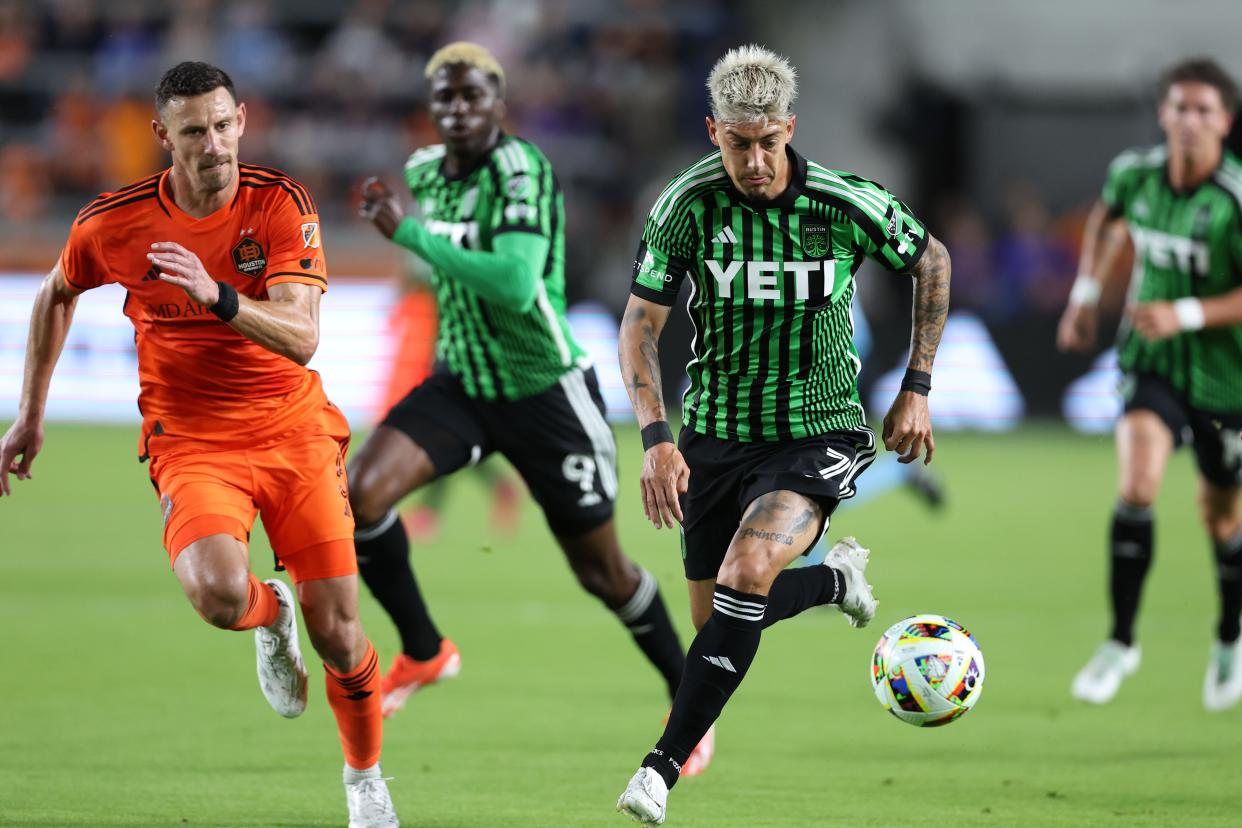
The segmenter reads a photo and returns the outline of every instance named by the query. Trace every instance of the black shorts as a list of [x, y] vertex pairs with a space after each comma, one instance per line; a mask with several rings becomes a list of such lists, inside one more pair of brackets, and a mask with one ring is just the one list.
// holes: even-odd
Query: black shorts
[[597, 528], [612, 517], [617, 488], [616, 449], [594, 369], [574, 367], [545, 392], [513, 402], [487, 402], [468, 397], [459, 379], [447, 372], [437, 370], [388, 411], [382, 424], [402, 431], [427, 452], [438, 477], [448, 475], [497, 451], [506, 457], [524, 479], [555, 536], [574, 537]]
[[723, 440], [685, 428], [679, 436], [679, 449], [691, 471], [687, 491], [680, 499], [682, 511], [682, 555], [687, 580], [715, 579], [747, 505], [763, 494], [784, 489], [811, 497], [821, 504], [825, 515], [824, 532], [838, 503], [855, 495], [854, 481], [875, 457], [875, 436], [868, 428], [830, 432], [822, 435], [783, 442], [744, 442]]
[[1204, 479], [1218, 488], [1229, 488], [1242, 484], [1242, 412], [1209, 412], [1194, 407], [1166, 380], [1154, 374], [1125, 374], [1120, 384], [1126, 413], [1136, 410], [1148, 410], [1158, 415], [1172, 433], [1175, 448], [1188, 444], [1192, 447], [1197, 466]]

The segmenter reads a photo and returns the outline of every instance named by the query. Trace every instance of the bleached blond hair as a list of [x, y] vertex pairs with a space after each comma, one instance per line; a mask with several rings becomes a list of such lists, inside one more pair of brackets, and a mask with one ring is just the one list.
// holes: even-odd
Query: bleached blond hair
[[735, 122], [750, 122], [768, 119], [787, 119], [792, 113], [792, 105], [797, 94], [797, 72], [787, 59], [757, 44], [748, 44], [730, 50], [716, 62], [708, 77], [707, 84], [713, 117], [718, 121]]
[[424, 72], [425, 78], [429, 80], [437, 71], [447, 65], [462, 64], [476, 69], [494, 78], [497, 84], [499, 93], [503, 97], [505, 89], [505, 74], [503, 69], [489, 50], [479, 44], [463, 41], [458, 41], [444, 46], [435, 52], [427, 62]]

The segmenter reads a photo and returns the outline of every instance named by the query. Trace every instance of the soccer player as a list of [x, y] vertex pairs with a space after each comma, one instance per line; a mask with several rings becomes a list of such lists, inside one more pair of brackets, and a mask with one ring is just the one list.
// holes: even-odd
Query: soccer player
[[[674, 177], [651, 209], [635, 259], [631, 296], [622, 322], [619, 350], [622, 370], [642, 431], [645, 456], [641, 483], [644, 511], [655, 527], [680, 525], [683, 559], [696, 635], [665, 731], [622, 793], [616, 808], [648, 826], [664, 823], [668, 791], [678, 781], [691, 748], [715, 721], [755, 658], [763, 628], [817, 605], [835, 605], [856, 628], [870, 622], [877, 605], [864, 575], [868, 552], [849, 537], [832, 546], [823, 565], [782, 570], [821, 538], [840, 500], [853, 496], [857, 477], [873, 460], [876, 446], [857, 393], [858, 359], [851, 335], [854, 274], [865, 258], [915, 278], [913, 336], [908, 372], [884, 423], [884, 443], [906, 463], [933, 456], [934, 442], [927, 404], [932, 365], [948, 309], [949, 263], [947, 252], [901, 202], [876, 183], [808, 161], [794, 150], [796, 74], [787, 60], [758, 45], [733, 48], [716, 63], [708, 79], [711, 114], [706, 120], [708, 138], [719, 148]], [[657, 343], [681, 283], [688, 278], [693, 286], [689, 306], [695, 332], [679, 442], [674, 444], [662, 397]]]
[[[440, 319], [436, 371], [393, 407], [350, 464], [351, 499], [359, 527], [355, 536], [363, 579], [398, 627], [403, 649], [383, 678], [384, 711], [394, 713], [418, 688], [456, 673], [461, 662], [457, 647], [434, 626], [412, 573], [407, 535], [392, 506], [407, 493], [476, 462], [495, 450], [504, 455], [524, 478], [581, 585], [616, 614], [674, 695], [682, 674], [685, 657], [653, 577], [625, 557], [618, 544], [613, 518], [616, 489], [615, 446], [594, 372], [564, 318], [564, 212], [561, 193], [549, 163], [536, 146], [504, 132], [504, 70], [486, 49], [471, 43], [453, 43], [434, 53], [424, 71], [430, 86], [430, 113], [444, 143], [417, 150], [405, 165], [406, 180], [423, 218], [406, 217], [398, 199], [375, 179], [365, 184], [362, 212], [383, 235], [431, 263]], [[698, 770], [710, 755], [710, 738], [698, 755]]]
[[1239, 615], [1242, 610], [1242, 514], [1238, 505], [1242, 478], [1242, 202], [1242, 163], [1222, 146], [1231, 127], [1238, 100], [1234, 82], [1214, 61], [1194, 58], [1171, 67], [1161, 79], [1158, 118], [1166, 141], [1157, 147], [1123, 152], [1110, 166], [1101, 196], [1089, 214], [1079, 271], [1057, 333], [1061, 349], [1086, 351], [1095, 345], [1099, 296], [1129, 235], [1134, 244], [1136, 260], [1126, 313], [1118, 337], [1124, 412], [1115, 429], [1120, 485], [1111, 523], [1110, 550], [1112, 626], [1108, 637], [1073, 681], [1072, 694], [1083, 701], [1106, 704], [1141, 663], [1134, 628], [1142, 586], [1153, 556], [1153, 507], [1170, 454], [1184, 443], [1192, 447], [1199, 474], [1198, 493], [1201, 517], [1215, 552], [1220, 592], [1220, 613], [1209, 656], [1202, 701], [1209, 710], [1225, 710], [1242, 698], [1242, 649], [1239, 644]]
[[247, 116], [227, 73], [206, 63], [186, 62], [167, 70], [155, 91], [154, 137], [172, 157], [171, 168], [91, 201], [73, 222], [63, 254], [44, 281], [33, 307], [19, 415], [0, 443], [0, 495], [12, 495], [8, 473], [26, 480], [43, 442], [43, 416], [52, 374], [81, 291], [116, 282], [128, 289], [124, 312], [135, 326], [140, 380], [140, 460], [147, 461], [164, 522], [163, 540], [174, 572], [191, 604], [207, 623], [225, 630], [255, 630], [258, 675], [264, 695], [281, 716], [297, 717], [307, 705], [307, 674], [299, 652], [293, 592], [280, 580], [259, 581], [249, 570], [248, 537], [256, 515], [261, 514], [274, 549], [293, 581], [312, 643], [324, 661], [326, 689], [345, 755], [344, 777], [350, 828], [393, 828], [399, 824], [379, 764], [382, 734], [377, 657], [357, 616], [357, 574], [344, 462], [349, 433], [344, 417], [325, 397], [318, 374], [305, 368], [319, 341], [319, 301], [327, 282], [317, 209], [307, 189], [277, 170], [239, 163], [238, 151]]

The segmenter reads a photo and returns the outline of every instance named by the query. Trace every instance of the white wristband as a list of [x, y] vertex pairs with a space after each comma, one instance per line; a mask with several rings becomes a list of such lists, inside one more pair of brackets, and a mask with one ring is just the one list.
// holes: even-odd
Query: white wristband
[[1173, 309], [1178, 321], [1179, 326], [1182, 331], [1196, 331], [1205, 327], [1205, 314], [1202, 303], [1198, 298], [1188, 297], [1173, 301]]
[[1101, 292], [1101, 285], [1099, 280], [1087, 273], [1079, 273], [1069, 295], [1069, 304], [1083, 306], [1093, 306], [1099, 303]]

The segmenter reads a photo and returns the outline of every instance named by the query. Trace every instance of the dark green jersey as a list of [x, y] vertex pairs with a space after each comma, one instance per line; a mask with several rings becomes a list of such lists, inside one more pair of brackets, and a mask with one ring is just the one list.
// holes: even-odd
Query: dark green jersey
[[[1236, 157], [1226, 151], [1219, 167], [1207, 181], [1191, 191], [1177, 192], [1170, 185], [1167, 173], [1167, 150], [1163, 147], [1125, 152], [1111, 163], [1101, 198], [1113, 217], [1125, 218], [1135, 247], [1135, 264], [1130, 287], [1129, 301], [1140, 302], [1221, 295], [1242, 285], [1242, 166]], [[1119, 358], [1122, 371], [1151, 373], [1167, 379], [1193, 406], [1209, 411], [1242, 411], [1242, 326], [1219, 327], [1183, 333], [1161, 342], [1148, 342], [1124, 324], [1119, 335]]]
[[460, 378], [468, 395], [490, 401], [523, 399], [546, 390], [586, 355], [574, 340], [565, 317], [564, 272], [564, 212], [562, 195], [547, 158], [532, 143], [507, 135], [474, 169], [451, 179], [443, 173], [444, 145], [434, 145], [416, 151], [405, 164], [406, 181], [420, 208], [424, 226], [433, 233], [450, 239], [456, 246], [477, 251], [492, 251], [494, 238], [510, 232], [543, 234], [550, 242], [550, 249], [539, 279], [535, 305], [527, 312], [518, 312], [487, 301], [437, 268], [431, 278], [437, 298], [439, 321], [436, 359]]
[[926, 248], [927, 231], [903, 204], [874, 182], [807, 161], [790, 148], [791, 186], [774, 200], [759, 202], [747, 199], [733, 187], [717, 150], [678, 175], [657, 200], [648, 217], [635, 262], [632, 293], [667, 306], [673, 302], [684, 279], [690, 278], [692, 289], [688, 307], [695, 330], [683, 416], [685, 425], [703, 434], [738, 441], [777, 441], [862, 426], [866, 418], [856, 390], [860, 361], [853, 343], [852, 303], [855, 273], [866, 257], [893, 271], [908, 271]]

